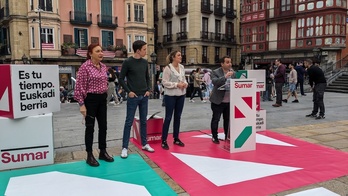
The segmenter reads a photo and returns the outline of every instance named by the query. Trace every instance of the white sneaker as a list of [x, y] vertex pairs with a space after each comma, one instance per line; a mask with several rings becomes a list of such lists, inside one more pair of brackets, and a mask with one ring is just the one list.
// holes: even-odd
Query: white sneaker
[[128, 149], [127, 148], [123, 148], [120, 156], [122, 157], [120, 158], [124, 158], [124, 159], [128, 157]]
[[154, 152], [155, 150], [148, 144], [147, 144], [141, 148], [144, 150], [150, 152]]
[[202, 103], [206, 103], [206, 100], [202, 100]]
[[188, 101], [193, 103], [196, 102], [192, 99], [191, 99]]

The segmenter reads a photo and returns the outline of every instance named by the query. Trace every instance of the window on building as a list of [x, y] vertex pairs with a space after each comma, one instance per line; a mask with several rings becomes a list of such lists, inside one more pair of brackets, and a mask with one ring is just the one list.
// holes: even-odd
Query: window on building
[[131, 53], [132, 51], [132, 42], [131, 35], [127, 35], [127, 41], [128, 49], [128, 53]]
[[323, 16], [316, 16], [315, 21], [315, 35], [318, 36], [322, 36], [323, 34]]
[[171, 22], [167, 22], [167, 37], [166, 35], [167, 40], [164, 41], [172, 41], [172, 22], [170, 21]]
[[186, 64], [187, 60], [186, 62], [186, 47], [184, 46], [181, 47], [182, 62], [180, 63], [185, 64]]
[[323, 1], [317, 1], [316, 4], [316, 8], [318, 9], [323, 8], [324, 5]]
[[333, 6], [333, 0], [326, 0], [326, 7], [330, 7]]
[[208, 51], [208, 47], [206, 46], [202, 46], [202, 63], [208, 63], [208, 53], [207, 55]]
[[135, 4], [134, 7], [134, 21], [139, 22], [144, 22], [144, 5]]
[[226, 9], [232, 10], [233, 8], [233, 1], [231, 0], [226, 0]]
[[281, 0], [281, 10], [282, 12], [286, 11], [290, 11], [291, 7], [291, 0]]
[[113, 46], [114, 44], [113, 31], [108, 31], [102, 30], [102, 47], [106, 48], [110, 46]]
[[51, 28], [42, 28], [41, 31], [41, 39], [42, 43], [53, 43], [53, 29]]
[[30, 0], [30, 9], [33, 10], [34, 10], [33, 0]]
[[101, 19], [102, 21], [100, 22], [111, 24], [112, 22], [112, 1], [110, 0], [101, 0], [101, 14], [102, 12], [101, 17], [102, 15]]
[[86, 13], [86, 1], [84, 0], [74, 0], [74, 19], [77, 20], [81, 21], [85, 21], [87, 20]]
[[220, 55], [220, 47], [215, 47], [215, 56], [214, 61], [215, 63], [219, 63]]
[[306, 25], [307, 23], [306, 36], [306, 37], [310, 37], [313, 36], [314, 32], [314, 17], [308, 17], [307, 20]]
[[226, 48], [226, 55], [232, 58], [232, 49], [230, 48]]
[[54, 49], [53, 31], [53, 28], [41, 28], [41, 37], [40, 35], [42, 47], [44, 49]]
[[204, 17], [202, 19], [202, 31], [204, 32], [208, 32], [208, 18]]
[[329, 14], [325, 15], [325, 33], [326, 35], [330, 35], [333, 34], [333, 16], [332, 14]]
[[51, 11], [51, 13], [53, 9], [52, 6], [52, 0], [39, 0], [39, 5], [40, 9], [41, 9], [45, 11]]
[[80, 48], [85, 47], [89, 46], [88, 45], [88, 40], [87, 29], [83, 29], [75, 28], [74, 31], [75, 40], [75, 44], [77, 44]]
[[247, 27], [246, 30], [245, 34], [246, 32], [245, 37], [245, 43], [251, 43], [252, 41], [252, 32], [250, 27]]
[[35, 48], [35, 32], [34, 27], [31, 27], [31, 38], [32, 48]]
[[127, 4], [127, 21], [130, 22], [131, 20], [131, 5], [129, 4]]
[[215, 32], [216, 34], [221, 33], [221, 20], [215, 20]]
[[139, 40], [144, 41], [145, 41], [145, 36], [143, 35], [135, 35], [135, 41]]
[[304, 24], [305, 26], [304, 22], [305, 20], [304, 18], [300, 19], [302, 18], [298, 19], [297, 28], [298, 26], [297, 30], [298, 28], [297, 37], [300, 38], [304, 36]]
[[170, 54], [172, 52], [172, 48], [167, 48], [167, 54]]
[[205, 6], [211, 5], [210, 4], [210, 0], [202, 0], [202, 4]]
[[234, 27], [232, 22], [226, 22], [225, 32], [226, 31], [225, 33], [228, 38], [231, 38], [234, 34]]
[[181, 20], [180, 18], [180, 32], [186, 32], [187, 30], [187, 19], [186, 18], [182, 18]]
[[291, 37], [291, 32], [288, 30], [291, 29], [291, 22], [286, 22], [284, 23], [279, 23], [278, 25], [277, 42], [277, 49], [290, 49]]

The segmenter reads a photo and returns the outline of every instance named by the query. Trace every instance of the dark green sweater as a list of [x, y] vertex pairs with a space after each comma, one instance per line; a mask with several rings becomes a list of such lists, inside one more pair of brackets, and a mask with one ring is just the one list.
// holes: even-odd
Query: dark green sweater
[[[150, 91], [150, 81], [148, 67], [148, 63], [145, 59], [141, 58], [139, 59], [135, 59], [134, 57], [130, 57], [124, 61], [122, 65], [122, 67], [119, 78], [119, 82], [124, 89], [129, 93], [130, 92], [134, 92], [137, 96], [144, 95], [146, 91]], [[126, 83], [125, 81], [126, 78]]]

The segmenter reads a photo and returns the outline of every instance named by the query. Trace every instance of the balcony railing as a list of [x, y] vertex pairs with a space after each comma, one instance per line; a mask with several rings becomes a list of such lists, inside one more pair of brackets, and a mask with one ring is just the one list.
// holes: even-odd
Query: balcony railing
[[189, 33], [185, 32], [181, 32], [177, 33], [177, 38], [178, 42], [180, 40], [186, 40], [188, 38], [187, 35]]
[[189, 4], [186, 3], [182, 4], [176, 5], [175, 13], [178, 15], [183, 15], [188, 13], [188, 5]]
[[92, 23], [92, 13], [89, 13], [77, 11], [70, 11], [70, 23], [76, 25], [81, 25], [90, 26]]
[[234, 19], [237, 17], [237, 13], [236, 10], [234, 10], [231, 8], [226, 8], [226, 18], [230, 19]]
[[224, 16], [226, 11], [226, 8], [221, 6], [222, 5], [215, 5], [214, 8], [214, 15], [219, 16]]
[[173, 37], [171, 33], [170, 35], [164, 35], [163, 38], [163, 43], [173, 42], [171, 41], [173, 41]]
[[204, 13], [209, 14], [213, 13], [214, 6], [212, 5], [214, 4], [205, 4], [202, 0], [201, 5], [201, 13]]
[[101, 27], [115, 29], [118, 27], [118, 17], [116, 17], [109, 15], [98, 14], [97, 16], [98, 26]]
[[235, 45], [236, 41], [236, 36], [235, 35], [231, 35], [228, 34], [224, 35], [224, 37], [223, 41], [225, 41], [229, 43], [234, 43]]
[[167, 7], [169, 8], [162, 9], [162, 17], [166, 19], [172, 18], [173, 16], [173, 8], [171, 7]]

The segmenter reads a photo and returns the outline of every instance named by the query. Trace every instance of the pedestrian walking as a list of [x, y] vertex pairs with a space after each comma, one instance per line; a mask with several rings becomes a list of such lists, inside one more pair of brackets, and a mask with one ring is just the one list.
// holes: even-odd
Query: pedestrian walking
[[280, 59], [276, 59], [275, 62], [275, 63], [277, 67], [274, 74], [275, 87], [276, 91], [276, 103], [272, 105], [274, 107], [278, 107], [282, 106], [282, 89], [284, 84], [286, 80], [286, 66], [281, 63]]

